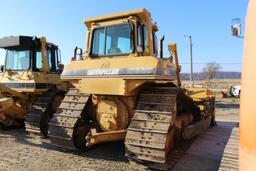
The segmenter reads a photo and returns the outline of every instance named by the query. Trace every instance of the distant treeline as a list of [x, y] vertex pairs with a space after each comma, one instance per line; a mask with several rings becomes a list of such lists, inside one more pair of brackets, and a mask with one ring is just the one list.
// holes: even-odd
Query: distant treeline
[[[212, 79], [241, 79], [241, 72], [226, 72], [220, 71], [222, 72], [217, 72], [214, 78]], [[193, 79], [196, 80], [207, 80], [208, 78], [206, 73], [200, 72], [198, 72], [193, 74]], [[190, 74], [188, 73], [181, 73], [181, 76], [182, 80], [189, 80], [190, 78]]]

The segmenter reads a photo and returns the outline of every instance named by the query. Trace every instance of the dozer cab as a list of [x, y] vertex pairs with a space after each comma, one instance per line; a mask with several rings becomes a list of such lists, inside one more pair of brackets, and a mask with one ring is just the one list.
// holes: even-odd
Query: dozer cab
[[182, 139], [189, 139], [197, 135], [208, 128], [212, 122], [214, 125], [214, 96], [208, 89], [194, 89], [186, 90], [181, 87], [180, 72], [176, 44], [171, 44], [167, 47], [171, 53], [171, 57], [167, 58], [163, 58], [163, 39], [161, 39], [160, 48], [160, 56], [158, 53], [156, 34], [158, 28], [156, 24], [152, 22], [150, 13], [144, 9], [130, 11], [88, 19], [84, 20], [87, 27], [87, 41], [84, 54], [80, 48], [76, 48], [70, 63], [66, 65], [60, 79], [70, 82], [74, 86], [68, 91], [49, 124], [49, 130], [48, 134], [53, 144], [61, 147], [73, 149], [77, 148], [83, 150], [96, 144], [114, 141], [125, 141], [126, 155], [129, 160], [141, 163], [149, 167], [160, 169], [166, 169], [168, 157], [169, 153], [173, 148], [174, 141]]
[[26, 130], [32, 133], [43, 133], [47, 127], [47, 121], [51, 115], [56, 111], [56, 107], [64, 96], [66, 88], [60, 83], [60, 75], [63, 69], [63, 65], [61, 64], [58, 46], [54, 44], [47, 42], [44, 37], [41, 38], [25, 36], [12, 36], [8, 37], [0, 38], [0, 48], [6, 50], [5, 63], [1, 68], [0, 79], [0, 121], [3, 128], [10, 128], [18, 126], [23, 126], [25, 120]]

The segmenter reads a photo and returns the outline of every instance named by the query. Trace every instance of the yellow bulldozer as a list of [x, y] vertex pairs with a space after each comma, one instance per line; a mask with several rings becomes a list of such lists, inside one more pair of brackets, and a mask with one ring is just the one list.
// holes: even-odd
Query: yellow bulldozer
[[214, 108], [215, 98], [212, 92], [207, 89], [185, 89], [181, 87], [180, 72], [176, 43], [168, 46], [171, 56], [167, 58], [163, 58], [163, 37], [160, 42], [160, 50], [158, 50], [156, 33], [159, 28], [152, 21], [150, 13], [145, 9], [139, 9], [84, 20], [87, 30], [87, 39], [84, 53], [81, 48], [76, 48], [70, 63], [65, 66], [61, 79], [72, 84], [73, 88], [69, 89], [49, 124], [48, 136], [53, 144], [64, 148], [84, 150], [96, 144], [115, 141], [124, 141], [126, 149], [126, 155], [130, 161], [134, 161], [153, 168], [166, 168], [167, 160], [175, 142], [182, 139], [189, 139], [197, 135], [215, 123], [215, 115]]
[[10, 128], [18, 126], [24, 126], [24, 120], [25, 122], [26, 130], [31, 133], [42, 134], [44, 135], [47, 130], [47, 124], [52, 114], [56, 112], [56, 108], [60, 103], [67, 89], [64, 84], [60, 83], [60, 75], [63, 69], [61, 62], [58, 46], [52, 43], [46, 41], [45, 37], [40, 38], [27, 36], [12, 36], [8, 37], [0, 38], [0, 48], [5, 50], [5, 62], [3, 66], [1, 66], [0, 81], [0, 120], [2, 128]]

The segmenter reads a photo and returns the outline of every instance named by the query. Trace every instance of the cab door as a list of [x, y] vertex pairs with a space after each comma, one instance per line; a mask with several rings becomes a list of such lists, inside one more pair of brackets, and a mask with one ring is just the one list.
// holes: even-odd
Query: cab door
[[47, 51], [48, 61], [49, 69], [51, 73], [55, 73], [60, 75], [63, 69], [62, 66], [60, 58], [60, 55], [58, 47], [54, 47], [56, 46], [49, 48]]

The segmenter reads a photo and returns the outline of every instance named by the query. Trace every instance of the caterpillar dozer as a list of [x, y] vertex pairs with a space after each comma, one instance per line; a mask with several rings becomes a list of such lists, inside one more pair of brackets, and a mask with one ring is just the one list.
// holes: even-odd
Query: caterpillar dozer
[[41, 134], [46, 132], [48, 120], [52, 114], [56, 112], [56, 108], [60, 103], [67, 89], [65, 85], [60, 82], [60, 75], [63, 69], [63, 65], [61, 63], [58, 46], [52, 43], [47, 42], [45, 37], [40, 38], [25, 36], [12, 36], [8, 37], [0, 38], [0, 48], [6, 50], [5, 64], [1, 67], [0, 80], [0, 120], [2, 128], [8, 129], [19, 126], [24, 126], [24, 120], [25, 122], [26, 130], [31, 133]]
[[130, 161], [139, 163], [149, 167], [160, 169], [168, 169], [167, 161], [174, 143], [179, 140], [192, 138], [208, 128], [211, 124], [215, 124], [214, 109], [215, 98], [212, 92], [207, 89], [185, 89], [181, 87], [180, 72], [181, 68], [178, 61], [177, 47], [175, 43], [168, 45], [171, 56], [163, 59], [163, 37], [160, 42], [160, 51], [158, 56], [156, 32], [159, 28], [152, 21], [150, 13], [145, 9], [140, 9], [125, 12], [87, 19], [84, 21], [87, 28], [87, 41], [84, 54], [81, 48], [76, 48], [70, 63], [65, 66], [61, 79], [71, 83], [73, 87], [68, 91], [49, 124], [48, 136], [53, 144], [64, 148], [84, 150], [96, 144], [115, 141], [124, 141], [126, 149], [126, 155]]

